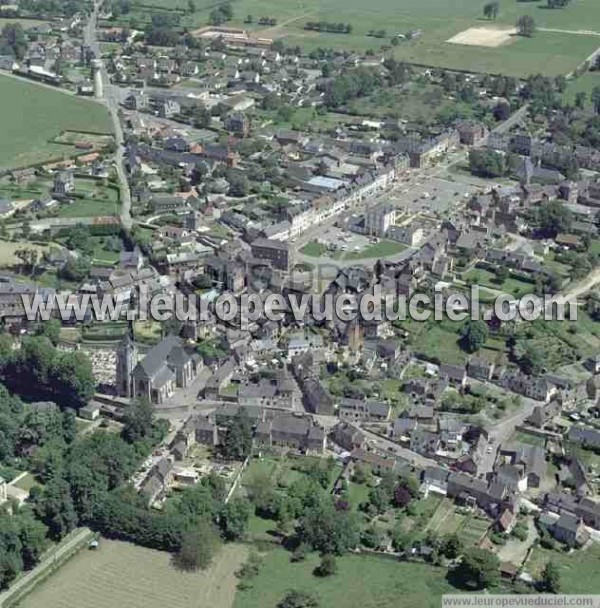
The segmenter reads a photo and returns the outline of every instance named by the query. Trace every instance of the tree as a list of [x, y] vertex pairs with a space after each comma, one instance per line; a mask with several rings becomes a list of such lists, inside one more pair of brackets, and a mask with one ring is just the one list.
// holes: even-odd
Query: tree
[[57, 319], [48, 319], [50, 320], [41, 323], [37, 331], [38, 335], [44, 336], [49, 339], [52, 344], [56, 345], [60, 337], [61, 329], [61, 322]]
[[194, 14], [196, 11], [196, 5], [194, 0], [188, 0], [188, 11], [190, 14]]
[[507, 173], [508, 167], [506, 156], [494, 150], [476, 149], [469, 150], [469, 165], [472, 173], [484, 177], [491, 178], [504, 176]]
[[50, 536], [56, 539], [61, 539], [69, 532], [74, 529], [77, 523], [77, 516], [71, 496], [69, 484], [63, 478], [56, 478], [48, 482], [39, 496], [34, 499], [34, 510], [43, 523], [48, 527]]
[[329, 497], [322, 497], [312, 506], [307, 509], [304, 516], [301, 520], [298, 533], [300, 541], [309, 544], [314, 549], [323, 553], [340, 555], [356, 546], [359, 541], [360, 532], [356, 514], [350, 511], [338, 511]]
[[24, 29], [20, 23], [7, 23], [2, 29], [0, 36], [0, 54], [4, 54], [13, 55], [16, 59], [21, 60], [24, 58], [27, 48], [27, 41]]
[[543, 202], [536, 210], [536, 221], [543, 234], [553, 238], [559, 233], [569, 231], [572, 223], [572, 215], [569, 209], [559, 200]]
[[465, 325], [463, 329], [461, 342], [466, 351], [473, 353], [480, 349], [486, 341], [488, 336], [488, 328], [485, 322], [481, 320], [476, 320], [474, 321], [470, 321]]
[[591, 101], [595, 111], [598, 114], [600, 114], [600, 86], [595, 86], [597, 87], [594, 87], [591, 93]]
[[244, 459], [251, 453], [252, 443], [252, 428], [250, 420], [245, 409], [241, 408], [229, 425], [223, 446], [223, 453], [226, 458], [240, 460]]
[[251, 513], [250, 504], [245, 498], [232, 498], [224, 507], [221, 512], [219, 519], [219, 523], [223, 532], [224, 536], [227, 540], [235, 540], [240, 538], [245, 534]]
[[519, 35], [526, 37], [531, 37], [536, 29], [536, 24], [534, 19], [529, 15], [523, 15], [517, 20], [516, 25], [517, 31]]
[[561, 584], [560, 583], [560, 570], [556, 563], [552, 561], [546, 562], [546, 564], [541, 574], [541, 578], [539, 582], [539, 590], [543, 592], [556, 594], [560, 593]]
[[454, 573], [457, 579], [463, 586], [479, 590], [495, 586], [498, 582], [499, 578], [499, 567], [500, 563], [497, 555], [490, 550], [478, 548], [469, 548], [464, 552], [460, 562]]
[[443, 555], [449, 559], [456, 559], [460, 555], [464, 548], [464, 544], [460, 537], [456, 533], [452, 533], [447, 535], [443, 538], [441, 543], [440, 550]]
[[186, 532], [183, 536], [180, 549], [174, 557], [174, 562], [177, 567], [183, 570], [190, 571], [205, 570], [210, 566], [214, 556], [218, 549], [220, 543], [218, 534], [214, 526], [211, 522], [203, 520], [199, 522], [194, 529]]
[[325, 577], [333, 575], [337, 572], [337, 563], [335, 557], [332, 555], [325, 554], [321, 559], [320, 563], [315, 570], [315, 574], [321, 577]]
[[495, 280], [500, 284], [504, 283], [505, 280], [509, 277], [510, 273], [508, 267], [504, 265], [499, 265], [495, 270]]
[[483, 10], [484, 15], [487, 19], [491, 19], [495, 20], [498, 14], [499, 8], [499, 3], [496, 1], [490, 2], [484, 5]]
[[151, 403], [147, 400], [142, 399], [134, 402], [126, 409], [124, 419], [124, 425], [122, 431], [124, 439], [130, 443], [150, 439], [153, 433], [153, 409]]
[[295, 590], [289, 590], [282, 600], [277, 604], [277, 608], [319, 608], [319, 602], [315, 596], [307, 592]]
[[575, 106], [579, 109], [584, 109], [587, 97], [587, 95], [585, 91], [580, 91], [576, 93], [575, 98]]

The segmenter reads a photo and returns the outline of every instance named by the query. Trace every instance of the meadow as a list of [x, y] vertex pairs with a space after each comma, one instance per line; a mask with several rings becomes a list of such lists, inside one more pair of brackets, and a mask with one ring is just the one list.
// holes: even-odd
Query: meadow
[[[419, 29], [420, 36], [413, 40], [402, 39], [392, 50], [396, 58], [427, 65], [517, 76], [540, 72], [551, 76], [568, 73], [600, 46], [600, 37], [587, 33], [595, 23], [600, 31], [600, 4], [594, 0], [573, 0], [571, 5], [563, 9], [547, 9], [545, 0], [522, 2], [515, 0], [500, 0], [500, 12], [494, 22], [483, 18], [483, 0], [404, 0], [399, 4], [390, 0], [373, 0], [367, 4], [359, 0], [238, 0], [233, 3], [234, 19], [229, 25], [254, 30], [262, 36], [282, 39], [287, 45], [299, 45], [308, 50], [320, 47], [361, 51], [378, 51], [382, 45], [388, 45], [396, 35]], [[472, 27], [512, 27], [520, 15], [533, 15], [539, 30], [532, 38], [511, 37], [507, 43], [497, 47], [468, 46], [448, 43], [449, 38]], [[197, 0], [195, 14], [186, 14], [188, 0], [137, 0], [133, 2], [135, 18], [144, 21], [149, 19], [147, 7], [152, 6], [157, 9], [177, 11], [182, 16], [182, 25], [192, 28], [205, 27], [210, 13], [218, 3], [211, 0]], [[303, 29], [307, 21], [321, 21], [351, 23], [352, 34], [320, 33]], [[274, 27], [261, 26], [258, 22], [264, 15], [278, 20]], [[385, 35], [380, 38], [370, 37], [370, 32], [384, 29]], [[253, 16], [253, 24], [245, 23], [247, 15]]]
[[109, 114], [103, 106], [90, 100], [80, 98], [43, 86], [18, 79], [10, 76], [0, 75], [0, 132], [3, 136], [0, 140], [0, 170], [26, 166], [54, 159], [60, 159], [70, 156], [76, 149], [72, 146], [50, 142], [65, 130], [91, 132], [109, 134], [112, 130]]
[[322, 578], [314, 575], [313, 571], [320, 561], [318, 555], [312, 554], [304, 561], [297, 563], [290, 562], [290, 554], [282, 549], [276, 549], [266, 554], [258, 576], [252, 579], [251, 588], [237, 592], [233, 608], [260, 608], [275, 607], [288, 590], [293, 589], [305, 591], [314, 594], [320, 601], [320, 606], [342, 608], [388, 608], [400, 606], [404, 608], [430, 608], [439, 606], [441, 594], [452, 592], [452, 588], [445, 580], [446, 571], [426, 564], [403, 562], [372, 556], [347, 555], [337, 559], [338, 571], [335, 576]]
[[102, 539], [98, 550], [84, 550], [68, 562], [21, 601], [21, 608], [71, 608], [84, 605], [88, 608], [111, 608], [116, 607], [139, 608], [188, 608], [192, 606], [209, 606], [213, 608], [230, 608], [233, 603], [237, 580], [234, 574], [245, 560], [246, 548], [239, 545], [230, 545], [223, 547], [210, 568], [206, 572], [186, 573], [174, 569], [170, 563], [170, 554], [143, 548], [127, 543]]
[[539, 575], [547, 562], [552, 561], [560, 568], [561, 593], [570, 594], [595, 594], [600, 593], [600, 582], [598, 578], [598, 570], [600, 563], [600, 546], [595, 542], [586, 548], [571, 553], [549, 550], [536, 546], [525, 566], [525, 570], [535, 576]]

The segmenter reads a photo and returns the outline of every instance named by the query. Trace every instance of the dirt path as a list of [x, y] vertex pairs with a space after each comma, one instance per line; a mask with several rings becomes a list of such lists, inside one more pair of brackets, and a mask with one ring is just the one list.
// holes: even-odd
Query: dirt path
[[274, 26], [261, 30], [257, 30], [254, 34], [258, 37], [263, 38], [267, 38], [275, 32], [298, 20], [306, 18], [312, 16], [315, 12], [307, 12], [307, 13], [297, 16], [288, 19]]
[[596, 36], [600, 36], [600, 32], [596, 31], [588, 30], [572, 30], [553, 28], [538, 28], [538, 31], [543, 31], [548, 32], [569, 34], [578, 35]]

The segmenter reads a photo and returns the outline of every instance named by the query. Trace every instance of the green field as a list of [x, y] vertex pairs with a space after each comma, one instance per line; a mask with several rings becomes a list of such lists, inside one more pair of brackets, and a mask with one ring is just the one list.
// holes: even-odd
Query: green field
[[230, 608], [233, 602], [237, 580], [234, 573], [243, 564], [246, 548], [238, 545], [229, 545], [223, 548], [208, 571], [195, 573], [186, 573], [175, 570], [170, 563], [170, 554], [143, 548], [126, 543], [102, 539], [98, 550], [90, 551], [85, 549], [37, 587], [19, 605], [23, 608], [72, 608], [76, 607], [99, 608], [125, 607], [130, 608], [189, 608], [193, 606], [204, 606], [214, 608]]
[[586, 93], [586, 107], [591, 107], [590, 94], [595, 87], [600, 86], [600, 71], [594, 71], [592, 72], [587, 72], [577, 78], [570, 81], [568, 87], [563, 96], [564, 100], [570, 103], [574, 103], [577, 93], [582, 92]]
[[8, 76], [0, 75], [0, 132], [2, 136], [0, 143], [0, 169], [12, 168], [30, 165], [52, 159], [60, 159], [71, 156], [75, 150], [73, 146], [57, 144], [49, 142], [65, 130], [94, 132], [107, 134], [112, 130], [109, 114], [100, 104], [55, 90]]
[[438, 608], [441, 594], [452, 592], [452, 588], [445, 580], [446, 571], [429, 565], [396, 561], [377, 557], [363, 556], [345, 556], [337, 559], [338, 571], [335, 576], [323, 578], [314, 576], [313, 571], [320, 560], [316, 554], [310, 555], [304, 562], [290, 563], [290, 553], [278, 548], [265, 555], [264, 563], [257, 577], [251, 580], [251, 589], [237, 592], [233, 608], [275, 608], [287, 591], [293, 589], [307, 591], [317, 596], [323, 608], [389, 608], [401, 606], [405, 608]]
[[[531, 38], [512, 37], [509, 42], [497, 47], [469, 46], [447, 43], [448, 39], [470, 27], [512, 27], [520, 15], [529, 14], [533, 16], [539, 28], [578, 31], [600, 30], [600, 4], [594, 0], [573, 0], [572, 4], [564, 9], [547, 10], [545, 0], [522, 2], [502, 0], [496, 22], [487, 21], [482, 14], [484, 2], [476, 0], [403, 0], [400, 4], [389, 0], [374, 0], [366, 4], [360, 0], [239, 0], [234, 5], [234, 18], [230, 25], [256, 30], [262, 36], [283, 39], [287, 45], [299, 45], [310, 50], [318, 47], [362, 51], [379, 51], [382, 45], [389, 45], [392, 37], [413, 30], [421, 30], [420, 38], [411, 41], [403, 40], [392, 49], [397, 58], [423, 64], [485, 72], [522, 76], [540, 72], [550, 75], [567, 74], [600, 46], [600, 38], [596, 36], [552, 31], [539, 31]], [[178, 9], [184, 25], [194, 28], [208, 24], [208, 15], [216, 4], [210, 0], [196, 1], [197, 11], [192, 15], [184, 15], [188, 0], [135, 0], [133, 9], [134, 19], [149, 20], [147, 5], [173, 10]], [[343, 22], [352, 24], [352, 34], [332, 34], [305, 31], [304, 26], [307, 21]], [[257, 24], [261, 16], [277, 18], [276, 27], [268, 28]], [[385, 30], [385, 36], [379, 39], [368, 35], [371, 30]], [[252, 15], [254, 23], [250, 25], [244, 23], [246, 15]]]
[[600, 581], [597, 576], [600, 565], [600, 547], [597, 543], [593, 543], [588, 548], [568, 554], [560, 551], [549, 550], [536, 546], [524, 569], [534, 575], [538, 575], [549, 560], [556, 563], [560, 569], [561, 593], [572, 594], [600, 594]]

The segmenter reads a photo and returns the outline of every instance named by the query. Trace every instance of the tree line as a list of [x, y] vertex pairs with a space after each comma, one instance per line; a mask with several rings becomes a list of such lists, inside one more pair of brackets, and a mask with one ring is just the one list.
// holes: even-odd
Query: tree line
[[329, 33], [339, 33], [348, 34], [352, 33], [352, 25], [349, 23], [337, 23], [321, 21], [318, 22], [310, 21], [305, 23], [304, 29], [309, 31], [313, 31]]

